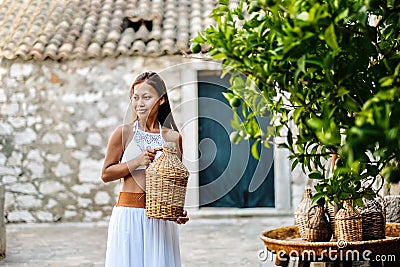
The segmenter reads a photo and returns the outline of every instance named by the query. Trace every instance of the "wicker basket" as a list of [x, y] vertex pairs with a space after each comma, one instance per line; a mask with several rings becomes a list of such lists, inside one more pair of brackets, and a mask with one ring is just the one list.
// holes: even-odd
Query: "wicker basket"
[[345, 201], [343, 208], [339, 210], [335, 216], [335, 231], [336, 237], [338, 241], [347, 241], [345, 242], [362, 241], [362, 217], [360, 213], [355, 209], [351, 205], [349, 201]]
[[[310, 242], [318, 242], [329, 241], [331, 238], [331, 227], [330, 223], [328, 219], [328, 215], [326, 214], [324, 206], [319, 205], [315, 205], [310, 208], [308, 215], [308, 222], [306, 230], [306, 240]], [[316, 209], [315, 214], [312, 214], [313, 209]]]
[[310, 187], [306, 187], [303, 193], [303, 197], [297, 208], [295, 212], [295, 225], [298, 227], [301, 238], [306, 239], [306, 231], [308, 219], [308, 213], [310, 209], [312, 202], [312, 196], [311, 189]]
[[386, 223], [384, 206], [379, 203], [375, 200], [364, 200], [364, 207], [360, 211], [362, 218], [362, 232], [363, 240], [367, 240], [384, 239], [385, 237], [385, 227]]
[[146, 215], [150, 218], [154, 218], [174, 221], [179, 217], [183, 215], [183, 210], [189, 173], [187, 169], [179, 159], [177, 156], [176, 144], [171, 142], [165, 142], [163, 150], [163, 154], [146, 168]]
[[334, 225], [335, 220], [335, 216], [338, 210], [338, 207], [336, 203], [334, 203], [332, 204], [328, 202], [325, 207], [326, 212], [328, 215], [331, 227], [332, 233], [331, 241], [336, 241], [335, 228], [335, 223]]
[[[351, 262], [341, 261], [350, 257], [359, 256], [360, 259], [363, 252], [368, 252], [369, 258], [374, 259], [374, 255], [386, 255], [398, 253], [400, 250], [400, 223], [386, 223], [386, 238], [378, 240], [362, 241], [353, 242], [342, 246], [336, 242], [307, 242], [299, 238], [298, 226], [287, 226], [275, 229], [268, 230], [263, 232], [260, 237], [268, 251], [273, 252], [279, 252], [280, 257], [276, 257], [284, 260], [287, 259], [286, 263], [289, 263], [289, 255], [298, 259], [301, 254], [304, 260], [308, 257], [315, 258], [319, 260], [325, 259], [338, 260], [331, 265], [340, 266], [347, 266], [347, 263], [352, 266]], [[354, 266], [358, 266], [359, 261], [353, 261]], [[397, 261], [391, 266], [398, 266]], [[300, 266], [299, 262], [295, 262]], [[307, 264], [302, 265], [306, 266]]]

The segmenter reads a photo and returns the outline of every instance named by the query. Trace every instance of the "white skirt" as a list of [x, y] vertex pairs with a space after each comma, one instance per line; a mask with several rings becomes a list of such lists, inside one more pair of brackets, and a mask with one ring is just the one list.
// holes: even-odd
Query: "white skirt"
[[105, 267], [177, 267], [181, 266], [178, 229], [175, 222], [149, 218], [146, 216], [144, 208], [138, 208], [115, 206], [113, 209], [109, 224], [106, 256]]

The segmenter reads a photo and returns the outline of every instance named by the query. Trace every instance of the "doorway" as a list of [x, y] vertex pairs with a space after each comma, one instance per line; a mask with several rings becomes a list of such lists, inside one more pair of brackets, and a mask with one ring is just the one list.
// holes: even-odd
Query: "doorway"
[[[254, 159], [250, 152], [253, 141], [243, 141], [236, 145], [231, 143], [229, 136], [233, 129], [230, 124], [233, 117], [233, 112], [228, 102], [221, 93], [228, 92], [229, 84], [229, 76], [221, 79], [219, 71], [198, 71], [198, 129], [199, 145], [199, 207], [236, 207], [240, 208], [275, 207], [274, 182], [274, 152], [272, 147], [267, 149], [259, 144], [258, 150], [261, 160]], [[265, 128], [269, 122], [269, 118], [264, 117], [259, 120], [261, 126]]]

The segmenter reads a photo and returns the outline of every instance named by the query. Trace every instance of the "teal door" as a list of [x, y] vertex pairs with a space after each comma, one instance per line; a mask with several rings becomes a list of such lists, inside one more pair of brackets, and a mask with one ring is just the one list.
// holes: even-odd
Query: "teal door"
[[[273, 148], [269, 149], [259, 146], [260, 161], [253, 158], [250, 151], [252, 142], [242, 142], [237, 145], [230, 142], [229, 135], [233, 130], [230, 123], [233, 116], [233, 112], [227, 100], [223, 97], [222, 92], [226, 92], [230, 82], [228, 78], [220, 79], [216, 72], [199, 72], [198, 80], [199, 110], [199, 167], [200, 207], [237, 207], [241, 208], [258, 207], [274, 207], [274, 182], [273, 159]], [[266, 126], [269, 121], [263, 117], [259, 124]]]

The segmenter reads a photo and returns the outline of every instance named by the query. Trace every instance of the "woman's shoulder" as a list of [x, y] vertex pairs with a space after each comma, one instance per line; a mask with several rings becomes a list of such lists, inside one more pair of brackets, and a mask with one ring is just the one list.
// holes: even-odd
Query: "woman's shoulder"
[[112, 137], [116, 138], [117, 137], [122, 139], [125, 136], [129, 136], [133, 131], [133, 123], [125, 123], [127, 124], [122, 124], [117, 126], [114, 130], [112, 134]]

